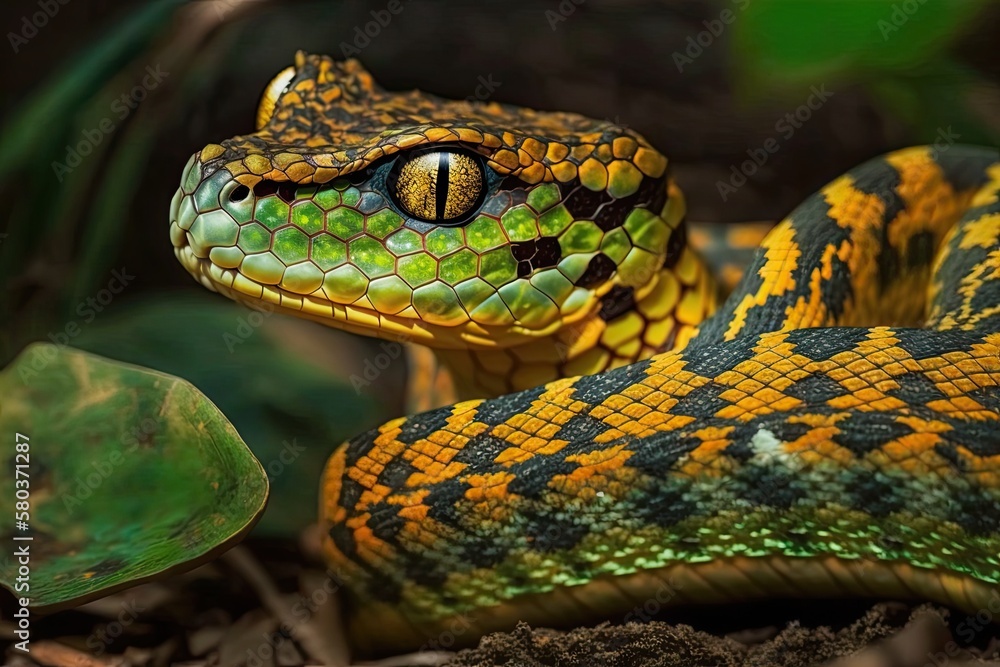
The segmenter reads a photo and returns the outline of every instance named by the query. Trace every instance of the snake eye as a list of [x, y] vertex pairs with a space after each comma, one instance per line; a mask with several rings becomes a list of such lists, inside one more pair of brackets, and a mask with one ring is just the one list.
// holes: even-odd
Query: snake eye
[[404, 212], [420, 220], [442, 224], [458, 224], [468, 218], [484, 200], [486, 179], [483, 162], [479, 156], [465, 151], [434, 147], [409, 153], [399, 158], [393, 168], [388, 180], [389, 189], [397, 204]]
[[290, 66], [284, 69], [270, 81], [265, 90], [258, 106], [256, 121], [256, 129], [259, 130], [263, 128], [272, 117], [278, 100], [282, 94], [286, 91], [291, 81], [295, 74], [295, 68]]

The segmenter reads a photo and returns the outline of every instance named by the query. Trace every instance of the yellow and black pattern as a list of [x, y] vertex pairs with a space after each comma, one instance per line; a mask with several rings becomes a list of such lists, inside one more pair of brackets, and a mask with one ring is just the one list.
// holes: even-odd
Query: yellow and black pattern
[[[356, 332], [404, 339], [434, 348], [467, 401], [388, 423], [337, 448], [324, 472], [322, 509], [328, 561], [350, 593], [352, 635], [368, 651], [414, 648], [460, 622], [462, 642], [522, 620], [544, 625], [569, 624], [623, 612], [669, 588], [666, 600], [700, 602], [777, 595], [882, 595], [926, 598], [975, 612], [1000, 588], [1000, 164], [996, 150], [963, 146], [903, 149], [860, 166], [811, 196], [764, 238], [739, 284], [715, 315], [715, 284], [693, 246], [712, 244], [697, 228], [688, 239], [683, 196], [669, 177], [667, 159], [629, 129], [580, 116], [382, 91], [359, 63], [301, 54], [267, 89], [254, 133], [207, 146], [191, 157], [171, 207], [170, 235], [180, 262], [206, 286], [243, 303], [269, 302], [284, 311]], [[720, 282], [729, 288], [738, 269], [727, 269]]]
[[[960, 329], [967, 330], [1000, 331], [1000, 238], [1000, 215], [995, 211], [996, 193], [985, 187], [972, 200], [970, 205], [983, 210], [984, 214], [970, 223], [957, 228], [951, 233], [939, 258], [931, 288], [929, 326], [942, 330]], [[987, 171], [992, 182], [1000, 181], [1000, 167], [994, 166]]]
[[257, 132], [206, 146], [190, 159], [171, 207], [170, 235], [179, 261], [205, 286], [243, 303], [267, 302], [277, 309], [359, 333], [426, 345], [441, 351], [438, 359], [451, 371], [462, 397], [493, 395], [526, 388], [570, 374], [594, 373], [641, 359], [684, 343], [715, 306], [713, 280], [686, 241], [684, 198], [669, 177], [666, 158], [630, 129], [573, 114], [542, 112], [507, 105], [444, 100], [418, 92], [394, 93], [381, 90], [359, 63], [299, 53], [294, 67], [278, 75], [261, 103]]
[[228, 170], [241, 183], [251, 187], [262, 180], [288, 181], [302, 184], [326, 182], [364, 169], [388, 155], [433, 143], [460, 142], [477, 147], [488, 159], [488, 165], [502, 175], [512, 175], [531, 185], [545, 181], [566, 183], [578, 180], [593, 191], [606, 190], [615, 197], [635, 193], [643, 177], [660, 178], [666, 173], [667, 159], [638, 135], [611, 122], [594, 120], [574, 113], [536, 111], [502, 104], [446, 100], [420, 92], [390, 93], [382, 90], [356, 59], [337, 62], [328, 57], [298, 53], [294, 70], [265, 125], [256, 134], [238, 137], [202, 148], [201, 161]]
[[924, 148], [903, 150], [862, 166], [810, 198], [769, 236], [740, 286], [688, 347], [598, 375], [570, 378], [495, 399], [470, 401], [394, 421], [348, 442], [333, 455], [325, 472], [323, 514], [329, 533], [327, 557], [353, 593], [352, 631], [367, 650], [418, 646], [459, 618], [473, 626], [466, 638], [524, 620], [548, 625], [570, 623], [629, 610], [668, 584], [676, 601], [714, 601], [774, 595], [881, 595], [926, 598], [975, 612], [1000, 585], [1000, 335], [995, 326], [1000, 245], [1000, 160], [994, 150], [955, 146], [941, 155]]
[[717, 280], [720, 294], [724, 296], [730, 295], [744, 275], [763, 239], [775, 228], [775, 222], [764, 222], [719, 223], [709, 222], [689, 222], [687, 232], [689, 245], [703, 260], [708, 270]]
[[[764, 240], [761, 252], [747, 271], [749, 278], [740, 285], [740, 298], [729, 300], [721, 312], [701, 332], [702, 341], [730, 340], [747, 332], [839, 325], [847, 326], [889, 322], [910, 326], [922, 323], [928, 312], [924, 296], [938, 247], [990, 177], [986, 165], [994, 151], [960, 145], [940, 154], [923, 147], [901, 150], [872, 161], [833, 181], [782, 221]], [[819, 239], [810, 238], [821, 230], [823, 234]], [[951, 276], [939, 272], [939, 281]]]

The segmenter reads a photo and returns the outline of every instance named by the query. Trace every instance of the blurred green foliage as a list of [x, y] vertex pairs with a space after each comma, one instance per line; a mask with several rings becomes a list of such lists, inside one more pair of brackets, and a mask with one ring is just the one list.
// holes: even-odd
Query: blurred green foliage
[[[862, 85], [885, 106], [890, 114], [905, 121], [921, 141], [932, 142], [941, 130], [950, 126], [963, 143], [996, 143], [998, 136], [966, 108], [969, 96], [986, 82], [973, 70], [957, 63], [950, 52], [989, 3], [985, 0], [954, 0], [950, 2], [923, 0], [732, 0], [737, 15], [733, 21], [733, 50], [734, 82], [746, 103], [755, 104], [779, 94], [794, 99], [804, 87], [825, 84], [833, 88], [849, 85]], [[746, 6], [742, 15], [737, 9]]]
[[[12, 289], [0, 291], [0, 319], [16, 330], [5, 330], [0, 358], [8, 359], [26, 339], [30, 340], [32, 325], [47, 327], [53, 320], [69, 316], [71, 303], [93, 290], [113, 260], [126, 219], [127, 204], [134, 197], [142, 175], [141, 165], [148, 155], [150, 128], [144, 128], [145, 123], [124, 123], [123, 131], [132, 135], [130, 139], [116, 144], [101, 131], [92, 151], [66, 172], [59, 172], [53, 165], [69, 163], [66, 146], [77, 146], [88, 131], [99, 130], [101, 121], [112, 115], [109, 108], [120, 92], [133, 86], [126, 64], [148, 53], [153, 36], [167, 24], [178, 4], [169, 0], [159, 0], [144, 5], [54, 73], [9, 118], [0, 137], [0, 187], [14, 205], [7, 216], [8, 234], [0, 248], [0, 281], [10, 287], [37, 256], [73, 258], [73, 273], [50, 293], [41, 295], [41, 308], [26, 309], [12, 301]], [[72, 246], [81, 239], [85, 249], [78, 251]]]

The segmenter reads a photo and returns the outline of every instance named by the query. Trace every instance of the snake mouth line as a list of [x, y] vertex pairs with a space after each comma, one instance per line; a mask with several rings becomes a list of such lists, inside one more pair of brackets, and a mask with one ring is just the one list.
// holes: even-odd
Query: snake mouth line
[[493, 349], [521, 344], [527, 339], [543, 338], [589, 315], [599, 303], [599, 294], [592, 294], [589, 303], [572, 314], [556, 320], [544, 328], [532, 329], [516, 325], [508, 327], [487, 327], [470, 320], [455, 326], [434, 325], [419, 319], [394, 316], [352, 304], [338, 304], [323, 298], [294, 293], [275, 285], [265, 285], [252, 280], [235, 269], [226, 269], [215, 264], [208, 258], [198, 257], [186, 241], [175, 245], [175, 255], [184, 267], [205, 287], [252, 308], [260, 309], [262, 303], [288, 314], [292, 314], [354, 333], [397, 341], [419, 343], [430, 347], [450, 349], [466, 349], [478, 347]]

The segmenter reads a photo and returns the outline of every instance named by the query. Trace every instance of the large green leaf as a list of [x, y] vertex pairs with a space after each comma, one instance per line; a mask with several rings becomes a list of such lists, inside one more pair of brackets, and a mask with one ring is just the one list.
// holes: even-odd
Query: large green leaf
[[[232, 422], [266, 470], [272, 486], [268, 510], [254, 532], [257, 536], [294, 537], [317, 517], [319, 478], [327, 457], [341, 442], [401, 412], [390, 399], [376, 402], [354, 390], [348, 380], [357, 359], [366, 357], [366, 340], [306, 321], [281, 315], [266, 307], [256, 312], [200, 289], [183, 293], [155, 295], [104, 314], [83, 325], [70, 344], [101, 355], [160, 370], [189, 380], [209, 397]], [[381, 377], [381, 388], [392, 394], [389, 378]]]
[[[149, 578], [193, 566], [216, 555], [246, 534], [264, 510], [268, 491], [267, 476], [227, 419], [204, 395], [186, 381], [165, 374], [108, 360], [64, 346], [33, 344], [0, 374], [0, 432], [4, 440], [0, 488], [4, 508], [14, 504], [17, 479], [29, 481], [30, 529], [23, 531], [8, 517], [0, 529], [0, 541], [9, 545], [30, 547], [30, 591], [17, 587], [18, 565], [14, 560], [0, 561], [0, 583], [30, 600], [33, 606], [59, 608], [92, 599]], [[28, 477], [16, 477], [15, 439], [30, 444]], [[32, 536], [32, 541], [14, 541], [14, 536]]]

